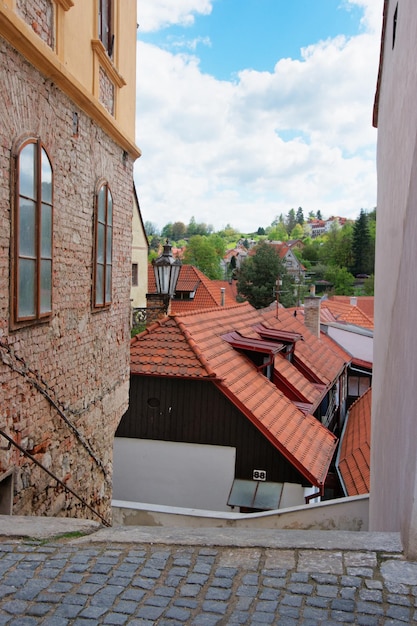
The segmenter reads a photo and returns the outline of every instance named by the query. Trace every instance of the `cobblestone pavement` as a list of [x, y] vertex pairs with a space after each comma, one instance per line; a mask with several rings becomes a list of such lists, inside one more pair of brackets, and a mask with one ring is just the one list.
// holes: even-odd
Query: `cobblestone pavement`
[[201, 626], [245, 624], [252, 625], [278, 624], [284, 626], [327, 626], [345, 624], [371, 626], [417, 624], [417, 563], [404, 561], [401, 555], [372, 550], [290, 549], [263, 547], [222, 547], [153, 544], [80, 541], [67, 539], [43, 541], [3, 538], [0, 542], [0, 625], [27, 626], [42, 624], [46, 626], [119, 625], [125, 624], [170, 626], [183, 625]]

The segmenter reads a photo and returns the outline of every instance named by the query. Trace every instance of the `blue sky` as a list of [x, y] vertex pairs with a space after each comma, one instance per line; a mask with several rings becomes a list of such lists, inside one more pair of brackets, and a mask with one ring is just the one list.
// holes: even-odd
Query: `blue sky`
[[233, 79], [238, 71], [249, 68], [261, 71], [272, 71], [277, 61], [282, 57], [301, 58], [301, 49], [313, 43], [342, 34], [352, 36], [360, 32], [360, 22], [363, 12], [358, 6], [342, 5], [341, 0], [291, 0], [290, 2], [281, 0], [216, 0], [209, 15], [197, 15], [192, 25], [188, 26], [172, 25], [155, 33], [139, 33], [139, 37], [145, 42], [153, 43], [173, 52], [177, 52], [182, 48], [186, 48], [188, 41], [197, 42], [196, 52], [200, 61], [201, 71], [223, 80]]
[[371, 126], [373, 98], [376, 84], [383, 0], [156, 0], [138, 0], [137, 121], [137, 141], [143, 153], [134, 169], [143, 218], [161, 227], [169, 221], [189, 221], [192, 216], [198, 221], [212, 224], [216, 230], [227, 224], [246, 232], [270, 224], [277, 215], [302, 205], [305, 212], [319, 210], [326, 216], [338, 214], [356, 218], [361, 208], [370, 209], [376, 204], [375, 149], [376, 131]]

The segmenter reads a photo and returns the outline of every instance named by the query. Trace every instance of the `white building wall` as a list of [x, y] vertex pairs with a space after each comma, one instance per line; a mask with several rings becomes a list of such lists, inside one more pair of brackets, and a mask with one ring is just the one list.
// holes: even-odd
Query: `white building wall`
[[373, 363], [373, 337], [372, 337], [328, 325], [327, 328], [327, 335], [330, 337], [356, 359], [359, 359]]
[[[379, 103], [378, 130], [378, 180], [374, 355], [371, 460], [370, 530], [400, 531], [407, 555], [417, 559], [417, 493], [416, 470], [417, 448], [417, 339], [416, 324], [417, 288], [416, 271], [417, 251], [415, 241], [417, 230], [417, 156], [416, 143], [417, 121], [417, 65], [415, 61], [417, 49], [417, 2], [413, 0], [390, 0], [386, 5], [388, 10], [386, 23], [385, 46]], [[394, 12], [398, 4], [398, 10], [395, 46], [393, 47]]]
[[114, 457], [113, 500], [120, 500], [217, 511], [230, 511], [227, 501], [234, 478], [236, 453], [235, 448], [220, 446], [202, 445], [116, 437], [114, 441]]

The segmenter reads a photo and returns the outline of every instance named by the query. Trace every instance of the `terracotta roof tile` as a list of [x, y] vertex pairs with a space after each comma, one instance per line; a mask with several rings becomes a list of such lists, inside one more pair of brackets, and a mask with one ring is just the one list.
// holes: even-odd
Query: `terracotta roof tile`
[[369, 493], [370, 487], [370, 454], [371, 432], [371, 414], [372, 392], [370, 387], [351, 407], [349, 411], [347, 423], [341, 444], [338, 467], [343, 479], [347, 493], [350, 496]]
[[[356, 296], [356, 306], [369, 318], [373, 320], [374, 318], [374, 296]], [[351, 304], [351, 296], [330, 296], [329, 301], [341, 302]]]
[[321, 302], [321, 318], [324, 321], [337, 321], [355, 325], [364, 328], [373, 329], [374, 325], [373, 318], [368, 317], [358, 306], [350, 304], [350, 302], [345, 302], [337, 300], [328, 299]]
[[157, 322], [131, 340], [130, 357], [131, 374], [176, 376], [194, 378], [205, 378], [213, 374], [206, 369], [192, 349], [177, 325], [172, 319], [166, 318], [161, 322]]

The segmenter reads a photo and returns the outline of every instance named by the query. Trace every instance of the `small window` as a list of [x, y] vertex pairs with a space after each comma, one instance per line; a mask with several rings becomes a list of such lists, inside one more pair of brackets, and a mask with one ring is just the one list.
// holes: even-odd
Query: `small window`
[[113, 55], [114, 42], [113, 23], [113, 0], [99, 0], [99, 38], [111, 59]]
[[103, 183], [99, 188], [96, 198], [95, 217], [95, 233], [94, 266], [93, 302], [94, 308], [101, 308], [110, 305], [112, 300], [112, 249], [113, 227], [113, 201], [111, 192], [107, 183]]
[[52, 310], [52, 243], [53, 221], [53, 172], [50, 160], [40, 140], [29, 140], [19, 150], [16, 163], [16, 196], [14, 228], [13, 319], [15, 323], [40, 321], [50, 317]]
[[134, 287], [138, 286], [138, 265], [137, 263], [133, 263], [132, 266], [132, 286]]

